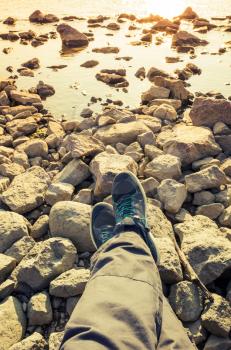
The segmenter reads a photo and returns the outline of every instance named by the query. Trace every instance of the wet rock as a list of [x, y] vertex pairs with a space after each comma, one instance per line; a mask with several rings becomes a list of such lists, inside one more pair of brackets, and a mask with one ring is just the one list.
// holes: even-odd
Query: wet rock
[[191, 7], [187, 7], [179, 17], [179, 18], [184, 19], [192, 20], [193, 19], [198, 18], [198, 16], [196, 12], [194, 11], [193, 10]]
[[151, 176], [159, 180], [170, 179], [172, 178], [175, 179], [179, 178], [181, 175], [181, 164], [180, 159], [176, 157], [171, 155], [160, 155], [155, 158], [149, 163], [147, 165], [144, 172], [145, 176]]
[[115, 54], [119, 53], [120, 49], [117, 47], [112, 47], [109, 46], [105, 47], [92, 49], [92, 52], [98, 53], [102, 53], [106, 54], [115, 53]]
[[34, 246], [35, 244], [35, 242], [33, 238], [29, 236], [25, 236], [15, 242], [12, 246], [5, 251], [4, 254], [14, 259], [17, 263], [18, 264], [27, 254]]
[[58, 277], [50, 283], [49, 293], [54, 296], [63, 298], [67, 298], [81, 294], [82, 294], [85, 288], [87, 282], [90, 276], [90, 271], [87, 269], [81, 268], [77, 268], [79, 269], [72, 269], [68, 271], [65, 272]]
[[22, 39], [27, 40], [31, 40], [36, 37], [36, 33], [34, 31], [30, 30], [27, 31], [23, 32], [21, 32], [19, 33], [19, 37]]
[[187, 191], [184, 185], [172, 179], [167, 179], [162, 181], [157, 190], [159, 199], [163, 203], [164, 209], [171, 213], [177, 213], [180, 209], [187, 196]]
[[213, 127], [216, 122], [222, 122], [228, 125], [231, 125], [231, 102], [223, 99], [206, 98], [202, 97], [197, 97], [194, 101], [189, 115], [191, 120], [194, 125], [203, 126]]
[[140, 41], [141, 40], [142, 42], [151, 43], [152, 41], [152, 33], [150, 32], [145, 34], [141, 37]]
[[120, 28], [119, 24], [117, 23], [109, 23], [106, 27], [107, 29], [112, 30], [119, 30]]
[[43, 236], [48, 232], [49, 226], [49, 216], [47, 215], [41, 215], [36, 221], [32, 227], [31, 228], [31, 233], [30, 231], [31, 237], [33, 237], [35, 239], [41, 238]]
[[212, 204], [203, 205], [198, 207], [196, 211], [196, 215], [203, 215], [208, 217], [211, 219], [216, 219], [224, 210], [224, 206], [220, 203], [210, 203]]
[[20, 302], [17, 298], [11, 296], [4, 300], [0, 305], [0, 334], [1, 340], [0, 349], [3, 350], [9, 349], [13, 345], [21, 340], [24, 336], [26, 329], [26, 318], [23, 311], [22, 306]]
[[231, 205], [227, 207], [224, 211], [219, 218], [219, 223], [223, 226], [230, 227], [231, 229]]
[[98, 61], [94, 60], [90, 60], [88, 61], [87, 61], [80, 65], [81, 67], [90, 68], [97, 66], [99, 63]]
[[153, 85], [147, 90], [148, 91], [142, 93], [141, 97], [142, 103], [146, 103], [151, 101], [155, 99], [164, 99], [169, 97], [170, 91], [170, 90], [164, 87], [160, 87]]
[[151, 130], [145, 125], [145, 124], [140, 121], [133, 121], [135, 122], [125, 123], [119, 123], [102, 127], [98, 129], [94, 136], [104, 143], [105, 145], [110, 144], [110, 145], [114, 145], [119, 142], [127, 144], [129, 144], [135, 141], [136, 141], [138, 135]]
[[172, 22], [168, 19], [162, 18], [154, 25], [152, 27], [153, 30], [162, 31], [170, 32], [174, 32], [178, 30], [179, 26], [178, 24]]
[[65, 139], [63, 143], [63, 145], [71, 154], [73, 158], [80, 158], [86, 156], [93, 156], [103, 151], [105, 148], [104, 144], [99, 140], [96, 137], [82, 133], [78, 133], [80, 134], [74, 134], [68, 135]]
[[91, 240], [90, 233], [90, 218], [91, 206], [89, 205], [76, 202], [64, 201], [66, 202], [59, 202], [54, 205], [51, 210], [49, 218], [50, 233], [54, 237], [56, 236], [70, 239], [76, 247], [78, 251], [82, 252], [89, 251], [95, 251], [95, 248]]
[[51, 96], [55, 94], [55, 90], [54, 87], [48, 84], [43, 83], [45, 82], [40, 81], [38, 85], [36, 87], [37, 93], [40, 97], [44, 99], [45, 98]]
[[184, 84], [181, 80], [175, 79], [165, 78], [160, 76], [156, 76], [154, 79], [154, 83], [158, 86], [170, 90], [169, 98], [178, 99], [184, 101], [188, 100], [189, 99], [191, 95], [189, 91], [185, 88]]
[[112, 86], [117, 87], [125, 87], [129, 85], [128, 81], [122, 76], [121, 75], [112, 73], [113, 74], [107, 73], [105, 73], [101, 72], [96, 74], [96, 79], [105, 83]]
[[34, 69], [38, 69], [40, 66], [40, 62], [38, 58], [33, 58], [22, 64], [22, 66], [33, 70]]
[[213, 294], [214, 301], [210, 303], [207, 304], [205, 309], [202, 315], [202, 324], [209, 332], [218, 337], [228, 337], [230, 333], [231, 327], [231, 321], [230, 317], [231, 311], [231, 306], [229, 302], [227, 300], [216, 294]]
[[181, 240], [181, 248], [195, 271], [203, 283], [207, 284], [217, 279], [222, 273], [230, 268], [231, 264], [230, 253], [231, 243], [221, 232], [214, 221], [204, 216], [197, 215], [189, 219], [182, 223], [175, 225], [175, 231], [179, 236]]
[[196, 192], [212, 188], [216, 188], [227, 183], [227, 179], [223, 171], [220, 170], [219, 167], [214, 165], [215, 166], [210, 166], [195, 173], [188, 175], [185, 176], [185, 180], [186, 186], [188, 191], [193, 193]]
[[173, 47], [180, 46], [188, 45], [193, 46], [198, 46], [202, 45], [203, 46], [208, 44], [209, 43], [205, 40], [203, 40], [196, 36], [186, 31], [178, 31], [177, 33], [173, 35], [172, 40], [172, 45]]
[[154, 82], [154, 78], [157, 76], [168, 77], [169, 75], [168, 73], [155, 67], [151, 67], [148, 71], [147, 74], [147, 78], [152, 82]]
[[9, 248], [18, 240], [25, 236], [28, 236], [28, 226], [29, 224], [24, 217], [16, 213], [15, 213], [8, 211], [0, 211], [0, 252], [3, 253]]
[[146, 74], [145, 68], [143, 67], [142, 67], [138, 69], [135, 74], [136, 77], [142, 80], [145, 78]]
[[199, 288], [191, 282], [187, 281], [183, 281], [171, 286], [170, 293], [168, 298], [171, 305], [174, 311], [180, 320], [187, 322], [191, 321], [195, 321], [199, 318], [201, 313], [203, 310], [203, 303]]
[[57, 22], [60, 20], [55, 15], [51, 14], [45, 14], [40, 11], [41, 10], [35, 10], [29, 17], [29, 21], [33, 23], [50, 23]]
[[64, 47], [71, 48], [80, 48], [85, 47], [87, 46], [89, 42], [87, 36], [76, 29], [68, 25], [63, 23], [63, 24], [58, 25], [57, 30], [61, 37], [62, 43]]
[[13, 211], [20, 214], [28, 212], [36, 208], [42, 204], [44, 200], [44, 196], [50, 182], [50, 179], [47, 173], [40, 167], [35, 166], [26, 171], [26, 172], [15, 177], [10, 185], [7, 190], [3, 192], [1, 196], [1, 200]]
[[13, 345], [10, 349], [11, 350], [34, 350], [47, 349], [47, 343], [43, 336], [39, 333], [38, 332], [34, 332], [33, 334], [27, 337], [20, 342], [17, 343]]
[[123, 171], [129, 170], [135, 174], [137, 173], [137, 165], [135, 161], [129, 156], [125, 155], [113, 154], [113, 155], [107, 152], [103, 152], [99, 154], [91, 161], [90, 166], [91, 171], [94, 176], [96, 182], [95, 184], [95, 188], [94, 192], [96, 196], [105, 196], [111, 193], [112, 183], [114, 179], [117, 174]]
[[53, 317], [51, 304], [50, 301], [49, 294], [45, 292], [41, 292], [36, 294], [32, 296], [28, 303], [27, 315], [29, 323], [29, 325], [44, 325], [49, 324], [52, 320]]
[[66, 165], [60, 173], [58, 173], [54, 180], [55, 182], [59, 182], [71, 184], [71, 185], [76, 186], [82, 182], [90, 176], [90, 173], [88, 165], [83, 162], [82, 160], [74, 159]]
[[19, 103], [23, 105], [37, 103], [41, 103], [41, 99], [39, 95], [35, 94], [33, 94], [25, 92], [21, 92], [14, 90], [12, 90], [10, 94], [12, 100]]
[[52, 206], [56, 203], [62, 201], [67, 201], [71, 200], [74, 190], [75, 189], [74, 186], [68, 183], [54, 183], [50, 185], [47, 191], [45, 196], [45, 200], [48, 204]]
[[10, 32], [6, 33], [2, 33], [0, 34], [0, 38], [4, 40], [8, 40], [13, 42], [18, 40], [19, 38], [19, 37], [16, 33]]
[[[15, 271], [15, 276], [19, 284], [20, 283], [24, 283], [31, 287], [34, 291], [39, 291], [48, 287], [50, 282], [59, 275], [63, 272], [68, 270], [72, 268], [76, 258], [76, 250], [72, 243], [67, 239], [55, 237], [44, 241], [38, 242], [36, 244], [29, 252], [26, 256], [20, 263], [17, 267]], [[49, 261], [49, 264], [46, 263]]]
[[64, 333], [65, 332], [54, 332], [50, 334], [49, 341], [49, 350], [56, 350], [60, 347], [62, 339], [63, 339]]
[[7, 17], [3, 22], [3, 24], [10, 25], [14, 25], [15, 23], [15, 19], [12, 17]]
[[2, 283], [11, 273], [16, 266], [16, 261], [15, 259], [4, 254], [0, 254], [0, 283]]
[[33, 70], [32, 70], [28, 68], [21, 68], [17, 70], [20, 74], [20, 76], [33, 77], [34, 77], [34, 73]]
[[46, 157], [48, 153], [48, 147], [46, 142], [40, 139], [38, 139], [34, 138], [36, 139], [31, 139], [21, 144], [16, 148], [19, 152], [23, 152], [27, 154], [27, 156], [31, 158], [36, 157]]
[[212, 335], [211, 334], [205, 344], [204, 350], [221, 350], [219, 349], [225, 350], [229, 350], [231, 346], [231, 340], [228, 338], [219, 337]]

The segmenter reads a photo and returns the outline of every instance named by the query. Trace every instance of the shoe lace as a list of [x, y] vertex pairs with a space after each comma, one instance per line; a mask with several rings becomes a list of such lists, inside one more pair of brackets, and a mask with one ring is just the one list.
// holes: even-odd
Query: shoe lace
[[103, 242], [105, 242], [111, 238], [111, 235], [107, 227], [105, 227], [101, 229], [101, 238]]
[[127, 217], [132, 217], [136, 214], [134, 208], [133, 203], [132, 205], [132, 200], [131, 196], [125, 196], [127, 197], [123, 197], [121, 201], [117, 204], [117, 216], [120, 221]]

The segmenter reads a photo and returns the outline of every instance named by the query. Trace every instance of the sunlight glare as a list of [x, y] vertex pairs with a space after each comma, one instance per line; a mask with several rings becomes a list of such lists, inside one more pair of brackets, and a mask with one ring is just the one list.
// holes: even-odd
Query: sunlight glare
[[149, 15], [150, 13], [155, 14], [157, 14], [167, 18], [173, 18], [173, 17], [178, 15], [183, 12], [183, 10], [187, 7], [186, 2], [185, 0], [132, 0], [124, 0], [124, 3], [126, 3], [126, 5], [130, 5], [134, 8], [136, 13], [138, 12], [136, 8], [139, 8], [139, 11], [140, 17], [143, 16]]

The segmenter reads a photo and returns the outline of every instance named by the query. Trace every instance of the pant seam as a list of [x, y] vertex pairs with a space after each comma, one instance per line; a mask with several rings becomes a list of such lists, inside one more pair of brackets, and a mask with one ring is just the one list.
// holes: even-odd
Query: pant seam
[[103, 274], [102, 275], [90, 277], [92, 278], [89, 281], [89, 282], [99, 277], [111, 277], [126, 278], [137, 282], [141, 282], [146, 284], [150, 286], [155, 290], [155, 289], [154, 285], [146, 281], [138, 279], [128, 276], [122, 276], [110, 274], [111, 275], [105, 274], [107, 275]]

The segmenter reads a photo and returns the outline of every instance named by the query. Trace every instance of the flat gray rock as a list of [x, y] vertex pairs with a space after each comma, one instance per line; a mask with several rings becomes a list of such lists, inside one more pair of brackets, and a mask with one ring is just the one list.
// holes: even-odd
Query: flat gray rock
[[36, 208], [41, 205], [44, 201], [44, 196], [50, 182], [50, 178], [43, 168], [35, 166], [26, 171], [26, 172], [15, 177], [10, 185], [7, 190], [3, 192], [1, 198], [4, 203], [13, 211], [21, 214], [26, 213]]

